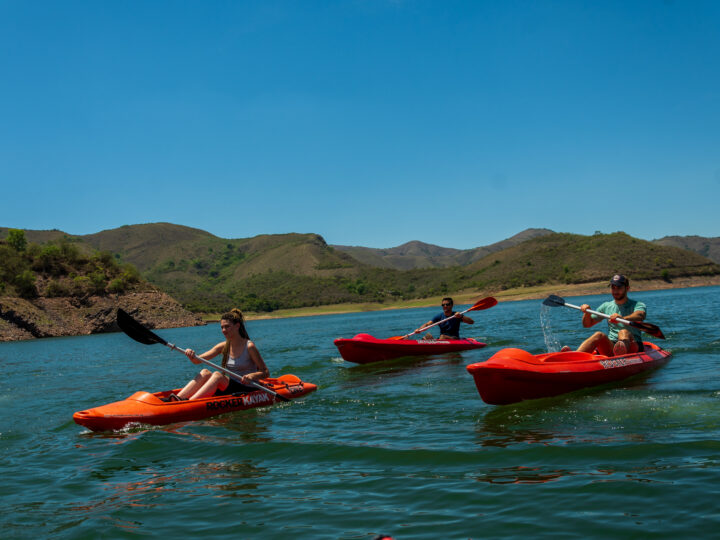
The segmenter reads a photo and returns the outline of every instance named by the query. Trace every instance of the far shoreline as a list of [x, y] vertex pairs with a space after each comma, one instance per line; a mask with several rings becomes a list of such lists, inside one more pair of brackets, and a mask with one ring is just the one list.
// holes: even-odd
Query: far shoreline
[[[463, 291], [452, 294], [413, 300], [388, 303], [369, 302], [365, 303], [350, 303], [278, 310], [269, 313], [257, 312], [244, 312], [246, 321], [293, 318], [298, 317], [345, 314], [439, 306], [442, 296], [452, 296], [456, 305], [470, 305], [482, 297], [494, 296], [499, 302], [541, 299], [551, 294], [562, 296], [580, 296], [600, 294], [608, 292], [608, 281], [577, 284], [556, 284], [491, 291]], [[660, 280], [645, 280], [631, 281], [630, 295], [646, 291], [709, 286], [720, 286], [720, 275], [717, 276], [697, 276], [675, 279], [671, 282]], [[219, 321], [220, 314], [199, 314], [206, 323]]]

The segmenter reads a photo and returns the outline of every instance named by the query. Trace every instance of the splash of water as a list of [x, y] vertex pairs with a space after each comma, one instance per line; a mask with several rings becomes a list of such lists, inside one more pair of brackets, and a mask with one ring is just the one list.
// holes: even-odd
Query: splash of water
[[552, 308], [543, 304], [540, 311], [540, 320], [546, 346], [548, 353], [560, 351], [561, 346], [558, 340], [553, 333], [549, 313]]

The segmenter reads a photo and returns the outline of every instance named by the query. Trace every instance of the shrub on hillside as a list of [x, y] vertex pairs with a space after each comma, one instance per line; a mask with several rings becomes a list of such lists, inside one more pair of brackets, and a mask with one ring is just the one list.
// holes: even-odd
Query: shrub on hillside
[[70, 290], [66, 284], [61, 281], [57, 280], [51, 280], [48, 285], [45, 292], [45, 296], [50, 297], [63, 297], [70, 296]]
[[108, 292], [115, 294], [119, 294], [126, 291], [128, 286], [124, 279], [120, 278], [116, 278], [111, 280], [107, 287]]
[[9, 229], [8, 231], [7, 242], [12, 248], [19, 252], [25, 251], [27, 245], [27, 241], [23, 230], [15, 229]]
[[21, 274], [17, 275], [13, 281], [13, 284], [20, 297], [28, 299], [37, 297], [36, 276], [31, 270], [24, 270]]
[[38, 272], [43, 272], [53, 276], [59, 276], [67, 273], [64, 263], [66, 259], [61, 250], [60, 247], [54, 244], [50, 244], [41, 248], [40, 252], [35, 258], [32, 263], [32, 269]]

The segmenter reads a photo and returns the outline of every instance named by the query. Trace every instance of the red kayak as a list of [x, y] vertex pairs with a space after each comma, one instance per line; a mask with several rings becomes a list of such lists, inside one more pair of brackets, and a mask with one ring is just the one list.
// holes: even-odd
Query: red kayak
[[453, 340], [408, 340], [379, 339], [365, 333], [361, 333], [351, 338], [338, 338], [333, 341], [343, 358], [347, 361], [362, 364], [382, 361], [406, 356], [439, 354], [481, 348], [487, 345], [472, 338]]
[[[179, 389], [153, 393], [139, 391], [124, 400], [77, 412], [72, 416], [75, 422], [94, 431], [113, 430], [121, 429], [132, 423], [159, 425], [203, 419], [224, 413], [271, 405], [278, 401], [276, 397], [262, 390], [236, 395], [214, 396], [187, 401], [162, 401], [173, 392], [178, 393]], [[318, 389], [315, 384], [304, 382], [294, 375], [287, 374], [276, 378], [271, 378], [260, 381], [263, 385], [285, 398], [294, 399], [308, 394]]]
[[520, 349], [508, 348], [500, 350], [486, 361], [468, 365], [467, 370], [473, 377], [480, 396], [486, 403], [496, 405], [515, 403], [520, 401], [554, 396], [584, 388], [621, 380], [636, 374], [662, 366], [670, 359], [671, 353], [650, 342], [644, 342], [644, 351], [613, 357], [572, 351], [550, 353], [535, 355]]

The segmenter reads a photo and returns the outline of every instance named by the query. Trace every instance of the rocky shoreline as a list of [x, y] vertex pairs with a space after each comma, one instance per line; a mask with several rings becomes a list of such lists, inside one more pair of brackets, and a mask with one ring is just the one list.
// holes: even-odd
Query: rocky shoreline
[[144, 291], [120, 295], [92, 296], [85, 298], [64, 297], [56, 298], [38, 298], [31, 301], [15, 297], [0, 297], [0, 342], [24, 340], [39, 338], [84, 335], [119, 331], [116, 321], [116, 311], [120, 307], [150, 328], [167, 328], [205, 325], [201, 318], [186, 310], [176, 301], [166, 294], [158, 291]]
[[[189, 312], [170, 296], [158, 291], [131, 292], [123, 295], [93, 296], [84, 299], [74, 298], [40, 298], [30, 301], [14, 297], [0, 297], [0, 342], [26, 340], [38, 338], [85, 335], [119, 331], [116, 321], [116, 308], [122, 308], [149, 328], [172, 328], [204, 325], [215, 320]], [[544, 298], [550, 293], [566, 296], [596, 294], [607, 292], [607, 282], [582, 284], [545, 286], [498, 291], [485, 293], [494, 295], [501, 301], [509, 301]], [[675, 279], [672, 283], [659, 280], [639, 281], [631, 283], [633, 293], [650, 290], [712, 286], [720, 286], [720, 276], [698, 276]], [[266, 314], [246, 313], [246, 320], [253, 320], [342, 313], [352, 313], [344, 305], [342, 310], [329, 306], [308, 313], [303, 310], [282, 310], [278, 313]], [[402, 304], [391, 307], [379, 304], [373, 308], [366, 306], [356, 312], [436, 305], [439, 300], [434, 298], [411, 306]], [[483, 294], [476, 292], [455, 295], [456, 303], [471, 303]]]

